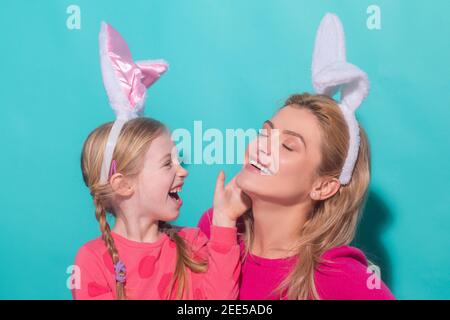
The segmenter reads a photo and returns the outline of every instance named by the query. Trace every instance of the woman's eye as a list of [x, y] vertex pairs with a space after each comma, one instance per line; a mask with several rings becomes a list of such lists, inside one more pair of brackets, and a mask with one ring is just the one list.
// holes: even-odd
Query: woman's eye
[[288, 151], [292, 151], [294, 150], [286, 145], [287, 144], [282, 144], [284, 148], [288, 150]]
[[170, 161], [166, 163], [165, 166], [167, 167], [171, 167], [172, 166], [172, 162]]

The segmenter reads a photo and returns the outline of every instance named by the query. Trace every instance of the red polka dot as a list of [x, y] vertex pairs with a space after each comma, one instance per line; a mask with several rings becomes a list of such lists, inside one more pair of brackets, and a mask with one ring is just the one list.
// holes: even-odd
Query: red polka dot
[[215, 243], [212, 243], [211, 246], [212, 249], [217, 252], [222, 254], [226, 254], [229, 253], [232, 248], [232, 246], [230, 246], [226, 245], [226, 246]]
[[158, 292], [160, 296], [161, 299], [166, 299], [167, 297], [168, 292], [169, 288], [169, 285], [172, 279], [173, 275], [173, 273], [167, 273], [163, 275], [158, 285]]
[[138, 270], [141, 278], [148, 278], [152, 276], [155, 270], [155, 266], [156, 258], [153, 256], [146, 256], [140, 261]]
[[90, 297], [94, 297], [110, 292], [109, 288], [101, 285], [95, 282], [90, 282], [88, 285], [88, 293]]
[[103, 255], [103, 261], [106, 267], [109, 271], [110, 273], [115, 274], [114, 268], [114, 264], [112, 259], [108, 251], [106, 251]]
[[202, 290], [198, 288], [197, 288], [194, 293], [194, 299], [197, 300], [205, 300], [205, 298]]

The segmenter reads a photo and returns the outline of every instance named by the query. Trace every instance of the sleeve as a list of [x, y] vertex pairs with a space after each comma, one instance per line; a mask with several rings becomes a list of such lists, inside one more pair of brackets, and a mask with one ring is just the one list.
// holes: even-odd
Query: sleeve
[[[376, 274], [372, 273], [368, 268], [365, 258], [362, 254], [358, 259], [350, 256], [333, 258], [330, 264], [322, 265], [315, 275], [316, 285], [320, 298], [326, 300], [395, 300], [395, 297], [389, 289]], [[358, 260], [364, 258], [364, 263]]]
[[237, 232], [236, 228], [211, 226], [211, 235], [210, 239], [199, 229], [197, 228], [195, 239], [192, 243], [194, 257], [199, 258], [208, 262], [208, 267], [206, 273], [199, 273], [193, 281], [199, 282], [194, 285], [194, 299], [223, 300], [237, 300], [239, 284], [238, 283], [241, 270], [240, 257], [240, 249], [237, 243]]
[[72, 275], [72, 295], [74, 300], [110, 300], [114, 299], [114, 293], [107, 281], [104, 271], [104, 266], [98, 256], [89, 248], [85, 245], [80, 248], [75, 259], [75, 264]]

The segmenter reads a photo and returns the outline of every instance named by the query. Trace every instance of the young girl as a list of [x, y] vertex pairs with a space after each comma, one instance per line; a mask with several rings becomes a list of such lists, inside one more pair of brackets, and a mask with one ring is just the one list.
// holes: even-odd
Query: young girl
[[[177, 218], [182, 201], [178, 194], [182, 188], [187, 172], [177, 161], [169, 132], [160, 121], [137, 116], [143, 111], [146, 90], [168, 67], [163, 61], [133, 62], [127, 44], [112, 27], [103, 22], [100, 34], [100, 51], [103, 79], [111, 104], [117, 115], [117, 120], [100, 126], [90, 134], [84, 144], [81, 159], [83, 178], [94, 200], [96, 217], [100, 225], [101, 236], [83, 245], [78, 251], [75, 264], [79, 267], [80, 285], [73, 289], [73, 298], [78, 299], [235, 299], [237, 295], [237, 280], [240, 272], [239, 253], [236, 237], [236, 229], [226, 216], [219, 216], [212, 228], [210, 241], [198, 228], [175, 228], [167, 222]], [[115, 224], [112, 230], [107, 219], [108, 212], [115, 216]], [[226, 200], [227, 193], [216, 194], [216, 199]], [[225, 208], [219, 202], [218, 207]]]
[[[249, 146], [243, 168], [233, 181], [251, 200], [251, 209], [240, 218], [242, 235], [240, 246], [245, 258], [242, 266], [239, 299], [394, 299], [392, 293], [376, 274], [372, 274], [365, 256], [359, 249], [349, 246], [353, 239], [370, 180], [370, 156], [368, 140], [363, 128], [356, 121], [354, 112], [368, 93], [368, 82], [366, 74], [357, 67], [346, 62], [343, 29], [337, 16], [329, 14], [324, 18], [318, 31], [312, 69], [314, 86], [319, 94], [295, 94], [288, 98], [281, 109], [262, 125], [268, 135], [262, 134]], [[214, 217], [223, 214], [218, 207], [205, 213], [198, 224], [207, 235]], [[334, 100], [330, 97], [341, 86], [341, 102]], [[272, 143], [273, 135], [279, 133], [279, 141]], [[239, 215], [229, 217], [237, 221]]]

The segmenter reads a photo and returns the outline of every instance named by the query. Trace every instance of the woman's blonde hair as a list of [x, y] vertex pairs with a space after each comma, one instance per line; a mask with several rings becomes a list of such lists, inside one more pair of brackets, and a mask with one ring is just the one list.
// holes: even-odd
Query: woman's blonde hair
[[[354, 237], [361, 210], [364, 204], [370, 179], [370, 153], [368, 140], [364, 130], [360, 125], [360, 143], [358, 156], [350, 182], [346, 185], [342, 185], [334, 196], [316, 203], [306, 222], [299, 231], [299, 242], [297, 248], [297, 262], [290, 273], [281, 283], [275, 291], [289, 299], [320, 299], [315, 283], [314, 275], [321, 261], [322, 254], [331, 248], [350, 244]], [[336, 102], [327, 96], [304, 93], [290, 96], [285, 102], [283, 108], [289, 106], [308, 110], [317, 118], [322, 132], [321, 161], [315, 173], [319, 176], [330, 176], [338, 179], [346, 157], [349, 144], [349, 136], [347, 124]], [[253, 235], [253, 219], [251, 210], [243, 216], [245, 225], [244, 238], [247, 254], [252, 245]]]
[[[113, 124], [111, 121], [98, 127], [90, 133], [84, 144], [81, 156], [81, 166], [84, 182], [89, 189], [94, 201], [96, 218], [99, 222], [102, 238], [115, 265], [120, 260], [118, 251], [115, 244], [107, 218], [107, 212], [115, 216], [114, 209], [111, 202], [113, 191], [109, 182], [103, 184], [99, 184], [103, 155], [108, 136]], [[113, 154], [113, 158], [116, 162], [116, 171], [128, 177], [136, 176], [142, 168], [144, 156], [154, 139], [167, 130], [163, 124], [157, 120], [145, 117], [140, 117], [127, 122], [122, 129]], [[188, 290], [186, 268], [190, 268], [194, 272], [204, 272], [207, 266], [204, 261], [195, 261], [192, 257], [186, 244], [177, 232], [177, 228], [173, 227], [168, 223], [161, 221], [159, 225], [160, 231], [165, 232], [176, 245], [177, 251], [177, 260], [174, 275], [167, 291], [167, 298], [173, 297], [181, 299]], [[116, 280], [116, 298], [121, 300], [126, 298], [125, 284]], [[175, 287], [177, 287], [176, 296], [172, 294]]]

